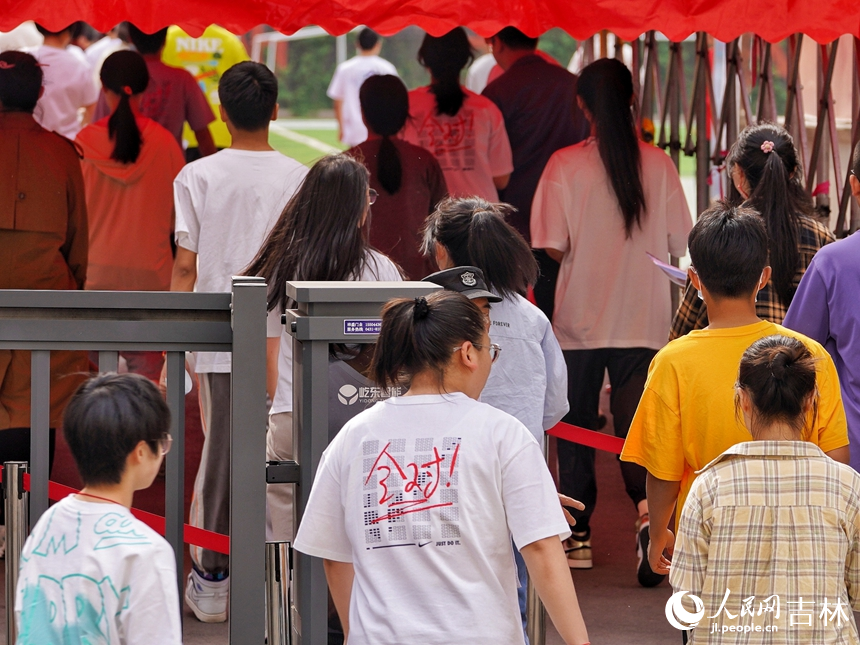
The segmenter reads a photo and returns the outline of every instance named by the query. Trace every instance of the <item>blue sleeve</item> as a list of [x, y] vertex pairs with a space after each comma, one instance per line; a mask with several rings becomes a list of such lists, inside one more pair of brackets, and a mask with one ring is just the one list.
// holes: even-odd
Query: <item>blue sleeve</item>
[[824, 346], [830, 335], [830, 326], [828, 302], [828, 290], [818, 269], [818, 264], [814, 258], [801, 281], [783, 322], [783, 326], [806, 335]]
[[568, 384], [567, 369], [561, 348], [552, 330], [551, 324], [547, 320], [541, 344], [546, 366], [546, 390], [544, 402], [543, 429], [548, 430], [558, 423], [569, 411], [567, 384]]

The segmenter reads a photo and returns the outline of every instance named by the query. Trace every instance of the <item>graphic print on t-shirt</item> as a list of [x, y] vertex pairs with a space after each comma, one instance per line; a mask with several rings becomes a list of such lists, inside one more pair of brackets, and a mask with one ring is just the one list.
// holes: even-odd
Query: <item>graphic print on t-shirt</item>
[[363, 511], [366, 549], [387, 548], [399, 546], [456, 546], [460, 544], [458, 484], [460, 437], [443, 437], [440, 444], [435, 444], [433, 438], [397, 438], [386, 441], [370, 440], [362, 442], [364, 491], [363, 496]]
[[418, 134], [419, 146], [430, 150], [439, 162], [443, 171], [473, 171], [475, 167], [475, 143], [474, 110], [463, 107], [455, 116], [439, 115], [433, 111], [428, 114], [418, 128]]

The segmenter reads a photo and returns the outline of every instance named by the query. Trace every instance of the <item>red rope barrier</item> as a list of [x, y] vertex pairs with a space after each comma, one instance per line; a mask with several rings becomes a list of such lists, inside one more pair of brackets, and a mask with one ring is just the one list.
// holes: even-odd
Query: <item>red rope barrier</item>
[[556, 426], [546, 431], [546, 434], [568, 441], [620, 455], [624, 445], [624, 439], [579, 427], [570, 424], [559, 422]]
[[[546, 432], [550, 435], [565, 440], [620, 455], [624, 445], [624, 439], [561, 422]], [[184, 542], [196, 546], [220, 553], [229, 555], [230, 540], [228, 536], [189, 525], [184, 523]], [[161, 535], [165, 535], [165, 518], [136, 508], [130, 508], [133, 515]], [[80, 491], [53, 481], [49, 481], [48, 497], [53, 501], [58, 501], [71, 494], [75, 494]], [[24, 489], [30, 491], [30, 474], [24, 473]]]
[[[230, 540], [228, 536], [189, 525], [184, 523], [184, 542], [196, 546], [209, 550], [228, 555], [230, 551]], [[132, 514], [162, 536], [165, 534], [165, 518], [161, 516], [131, 507]], [[49, 480], [48, 496], [51, 501], [58, 501], [68, 496], [80, 492], [75, 489]], [[24, 473], [24, 490], [30, 491], [30, 473]]]

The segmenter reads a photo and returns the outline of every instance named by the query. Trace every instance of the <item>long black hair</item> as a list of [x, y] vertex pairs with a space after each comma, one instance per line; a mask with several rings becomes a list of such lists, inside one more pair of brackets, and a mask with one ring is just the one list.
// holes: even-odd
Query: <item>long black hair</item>
[[427, 33], [418, 52], [418, 62], [430, 70], [433, 78], [430, 90], [436, 97], [437, 113], [455, 116], [459, 111], [466, 97], [465, 93], [460, 85], [460, 73], [474, 58], [465, 30], [461, 27], [457, 27], [444, 35], [436, 38]]
[[641, 227], [641, 220], [645, 216], [646, 206], [641, 176], [641, 155], [632, 108], [632, 102], [634, 91], [631, 73], [623, 63], [616, 59], [600, 59], [584, 68], [577, 83], [577, 95], [582, 98], [589, 113], [595, 131], [599, 153], [622, 213], [627, 238], [631, 238], [634, 227]]
[[480, 344], [486, 331], [486, 318], [478, 307], [462, 294], [447, 290], [440, 290], [424, 298], [400, 298], [391, 300], [383, 307], [381, 327], [370, 370], [371, 377], [382, 388], [399, 385], [404, 379], [409, 380], [418, 373], [430, 370], [435, 371], [440, 386], [443, 380], [445, 369], [451, 361], [453, 348], [468, 340], [473, 344]]
[[292, 280], [346, 281], [361, 273], [369, 247], [362, 219], [368, 210], [368, 172], [364, 165], [343, 153], [322, 157], [310, 170], [297, 191], [289, 201], [258, 254], [246, 270], [244, 274], [264, 277], [268, 284], [268, 310], [285, 310], [287, 303], [285, 283]]
[[359, 96], [362, 114], [367, 125], [374, 134], [382, 136], [377, 159], [377, 178], [385, 191], [392, 195], [398, 192], [402, 183], [402, 166], [399, 153], [390, 138], [402, 129], [409, 115], [408, 92], [402, 81], [395, 75], [374, 75], [365, 80], [360, 89]]
[[756, 209], [764, 219], [768, 234], [770, 261], [773, 285], [778, 298], [785, 306], [789, 305], [796, 290], [793, 281], [801, 260], [798, 248], [799, 217], [812, 215], [813, 202], [801, 183], [803, 172], [799, 158], [791, 136], [784, 128], [768, 123], [744, 128], [730, 152], [727, 161], [730, 170], [735, 164], [742, 170], [750, 189], [748, 204]]
[[127, 164], [137, 162], [142, 145], [142, 137], [130, 103], [132, 97], [145, 91], [149, 82], [149, 74], [145, 61], [139, 53], [128, 50], [113, 53], [105, 59], [100, 72], [100, 77], [103, 87], [119, 96], [119, 103], [108, 121], [108, 130], [110, 138], [114, 141], [114, 148], [111, 155], [112, 159]]
[[539, 272], [537, 262], [527, 242], [504, 218], [515, 209], [507, 204], [492, 204], [478, 197], [446, 198], [427, 219], [424, 226], [422, 251], [427, 255], [433, 255], [437, 243], [444, 247], [455, 266], [475, 266], [482, 270], [489, 288], [502, 297], [512, 297], [515, 293], [525, 297], [529, 286], [535, 285]]

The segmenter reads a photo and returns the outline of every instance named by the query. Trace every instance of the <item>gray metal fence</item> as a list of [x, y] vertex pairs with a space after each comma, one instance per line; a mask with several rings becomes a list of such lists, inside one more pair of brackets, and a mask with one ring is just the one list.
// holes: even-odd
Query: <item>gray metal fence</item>
[[[100, 372], [117, 368], [118, 351], [167, 351], [167, 399], [172, 415], [173, 449], [166, 458], [165, 536], [175, 551], [180, 599], [183, 595], [184, 460], [185, 376], [185, 351], [232, 351], [232, 387], [230, 517], [230, 643], [264, 643], [265, 614], [265, 456], [266, 392], [265, 388], [266, 284], [261, 278], [233, 278], [232, 293], [99, 292], [95, 291], [0, 291], [0, 349], [31, 350], [32, 379], [31, 398], [30, 523], [35, 523], [48, 506], [50, 367], [51, 350], [98, 350]], [[14, 600], [7, 595], [7, 606], [14, 606]]]

